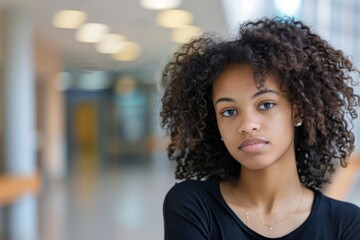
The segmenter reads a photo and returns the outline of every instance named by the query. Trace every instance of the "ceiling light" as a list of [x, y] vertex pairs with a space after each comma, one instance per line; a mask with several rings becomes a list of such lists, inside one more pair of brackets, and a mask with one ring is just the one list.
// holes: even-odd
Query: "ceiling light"
[[277, 8], [281, 13], [286, 15], [291, 16], [295, 14], [296, 14], [299, 9], [301, 4], [301, 0], [275, 0], [275, 3]]
[[125, 39], [127, 39], [123, 36], [118, 34], [105, 34], [102, 39], [97, 45], [96, 48], [98, 52], [108, 54], [114, 54], [119, 52], [126, 46]]
[[68, 10], [61, 10], [54, 15], [53, 20], [53, 26], [59, 28], [72, 29], [76, 29], [78, 28], [85, 22], [87, 17], [86, 13], [80, 11]]
[[166, 9], [175, 8], [179, 7], [182, 1], [183, 0], [141, 0], [140, 2], [141, 6], [148, 9], [157, 10], [162, 10]]
[[157, 15], [157, 22], [160, 26], [170, 28], [177, 28], [182, 27], [182, 26], [191, 24], [193, 19], [191, 13], [187, 12], [188, 11], [172, 9], [170, 10], [165, 10], [161, 12]]
[[76, 39], [81, 42], [94, 43], [100, 42], [105, 34], [109, 31], [109, 27], [107, 25], [95, 23], [86, 23], [88, 24], [84, 24], [79, 30], [78, 28]]
[[172, 35], [172, 40], [177, 43], [184, 43], [188, 41], [192, 38], [199, 34], [201, 30], [198, 27], [189, 25], [190, 26], [186, 26], [176, 29], [174, 29]]
[[123, 50], [113, 56], [115, 60], [122, 61], [132, 61], [138, 58], [138, 57], [140, 53], [140, 45], [134, 42], [131, 42], [127, 41]]

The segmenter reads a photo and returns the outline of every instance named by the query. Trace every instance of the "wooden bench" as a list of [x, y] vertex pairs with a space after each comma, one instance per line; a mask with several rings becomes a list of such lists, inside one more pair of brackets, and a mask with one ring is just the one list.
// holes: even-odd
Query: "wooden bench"
[[40, 191], [41, 183], [41, 178], [39, 174], [34, 174], [36, 175], [26, 177], [22, 176], [8, 175], [0, 175], [0, 207], [10, 204], [20, 197], [26, 193], [32, 193], [36, 194]]

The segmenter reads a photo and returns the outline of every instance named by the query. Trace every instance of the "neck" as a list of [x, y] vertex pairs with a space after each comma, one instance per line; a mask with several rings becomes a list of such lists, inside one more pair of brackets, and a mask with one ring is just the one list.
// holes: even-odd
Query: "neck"
[[303, 187], [298, 177], [296, 165], [295, 161], [287, 161], [291, 164], [281, 164], [262, 170], [256, 170], [242, 169], [241, 171], [239, 184], [235, 190], [237, 195], [245, 206], [249, 208], [257, 208], [261, 213], [270, 214], [283, 206], [283, 204], [295, 199], [299, 199], [301, 196]]

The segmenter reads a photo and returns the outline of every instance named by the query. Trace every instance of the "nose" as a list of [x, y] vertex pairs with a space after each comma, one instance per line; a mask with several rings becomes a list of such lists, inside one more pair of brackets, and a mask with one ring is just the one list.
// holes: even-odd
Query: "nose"
[[256, 114], [249, 112], [245, 112], [245, 111], [241, 113], [241, 115], [240, 122], [238, 130], [239, 133], [244, 134], [252, 133], [256, 131], [260, 130], [260, 123]]

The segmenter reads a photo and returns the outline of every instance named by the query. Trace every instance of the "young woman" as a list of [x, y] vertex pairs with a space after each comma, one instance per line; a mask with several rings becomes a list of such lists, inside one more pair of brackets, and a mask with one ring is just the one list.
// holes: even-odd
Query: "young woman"
[[360, 103], [360, 97], [352, 92], [353, 74], [359, 73], [342, 51], [336, 50], [300, 21], [287, 18], [263, 19], [258, 21], [245, 23], [240, 28], [238, 37], [230, 42], [205, 35], [185, 44], [174, 56], [173, 61], [166, 66], [163, 76], [164, 95], [162, 101], [162, 123], [172, 139], [167, 151], [169, 158], [177, 161], [176, 178], [187, 180], [175, 185], [168, 193], [164, 202], [165, 240], [187, 239], [196, 240], [211, 239], [215, 240], [254, 239], [360, 239], [360, 210], [357, 206], [328, 198], [318, 190], [329, 181], [329, 176], [338, 164], [346, 165], [345, 160], [353, 149], [354, 138], [349, 121], [357, 117], [356, 108]]

